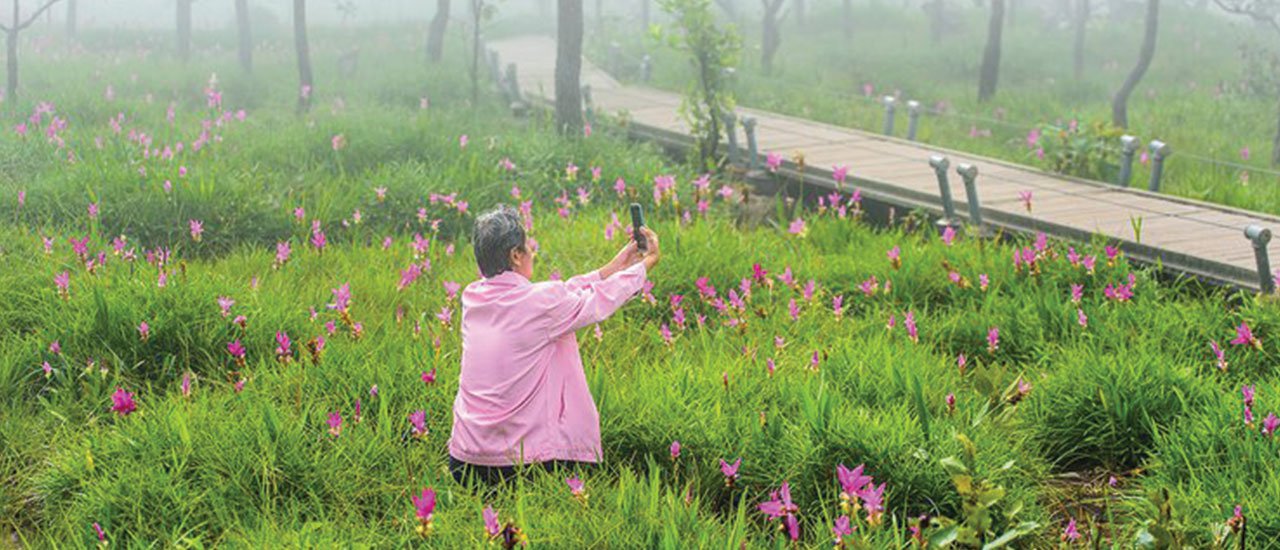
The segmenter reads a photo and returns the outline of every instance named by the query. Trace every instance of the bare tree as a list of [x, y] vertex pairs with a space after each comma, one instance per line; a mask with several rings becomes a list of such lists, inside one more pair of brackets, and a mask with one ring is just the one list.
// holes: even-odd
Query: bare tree
[[762, 0], [763, 5], [761, 55], [761, 64], [763, 72], [768, 75], [773, 73], [773, 61], [780, 44], [780, 28], [786, 17], [786, 12], [780, 13], [786, 0]]
[[436, 0], [436, 11], [428, 29], [427, 52], [429, 61], [433, 63], [437, 63], [442, 59], [443, 53], [444, 39], [447, 28], [450, 10], [450, 0]]
[[485, 10], [485, 4], [484, 0], [471, 0], [470, 5], [473, 18], [472, 33], [472, 51], [470, 69], [471, 89], [471, 102], [473, 107], [478, 105], [479, 97], [479, 71], [481, 56], [481, 49], [480, 32]]
[[583, 30], [583, 0], [558, 0], [557, 29], [557, 51], [555, 71], [555, 120], [557, 129], [567, 136], [581, 136], [583, 129], [583, 122], [581, 104], [581, 69]]
[[192, 4], [193, 0], [177, 0], [176, 19], [176, 28], [177, 32], [176, 41], [176, 49], [178, 58], [185, 63], [190, 59], [191, 45], [192, 15]]
[[306, 113], [310, 108], [313, 91], [313, 81], [306, 21], [306, 0], [293, 0], [293, 15], [295, 47], [297, 58], [299, 77], [298, 113]]
[[[1247, 17], [1260, 24], [1268, 26], [1280, 36], [1280, 0], [1215, 0], [1215, 4], [1228, 13]], [[1278, 107], [1275, 133], [1273, 139], [1271, 157], [1270, 161], [1272, 166], [1280, 165], [1280, 107]], [[1270, 84], [1266, 90], [1273, 94], [1280, 92], [1280, 88], [1275, 81], [1280, 78], [1280, 74], [1271, 74], [1269, 76]], [[1273, 57], [1271, 63], [1272, 67], [1280, 66], [1280, 60]]]
[[1076, 0], [1075, 30], [1073, 49], [1073, 73], [1074, 77], [1077, 81], [1082, 78], [1084, 61], [1086, 29], [1090, 15], [1090, 0]]
[[240, 68], [246, 73], [252, 73], [253, 42], [250, 23], [250, 18], [248, 6], [248, 0], [235, 0], [235, 12], [237, 24], [238, 38], [238, 53]]
[[0, 24], [0, 29], [6, 33], [7, 71], [6, 97], [11, 101], [17, 97], [17, 90], [19, 78], [17, 53], [18, 49], [18, 40], [20, 32], [32, 25], [37, 18], [55, 4], [59, 0], [49, 0], [26, 19], [22, 20], [20, 16], [20, 0], [13, 0], [11, 25]]
[[1129, 97], [1140, 81], [1149, 67], [1155, 52], [1160, 0], [1147, 0], [1144, 36], [1137, 63], [1113, 98], [1112, 107], [1112, 116], [1114, 125], [1121, 128], [1128, 128], [1127, 105]]
[[978, 100], [984, 102], [992, 98], [996, 92], [998, 81], [1002, 44], [1002, 35], [1005, 7], [1005, 0], [991, 0], [991, 12], [989, 21], [987, 42], [984, 50], [980, 72]]
[[75, 39], [77, 32], [77, 0], [68, 0], [67, 3], [66, 19], [65, 23], [66, 33], [69, 39]]

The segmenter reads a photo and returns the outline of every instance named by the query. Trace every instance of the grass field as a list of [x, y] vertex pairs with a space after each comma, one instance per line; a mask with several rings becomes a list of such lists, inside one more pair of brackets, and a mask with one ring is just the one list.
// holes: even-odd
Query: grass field
[[[785, 483], [798, 509], [798, 547], [830, 547], [838, 516], [851, 517], [847, 547], [909, 548], [915, 526], [937, 543], [975, 527], [987, 542], [1010, 530], [1014, 547], [1055, 548], [1072, 520], [1088, 544], [1129, 548], [1140, 535], [1177, 537], [1189, 547], [1210, 547], [1238, 506], [1248, 521], [1249, 548], [1275, 548], [1280, 537], [1280, 476], [1273, 467], [1280, 445], [1264, 418], [1280, 408], [1275, 336], [1280, 320], [1272, 300], [1174, 282], [1110, 256], [1101, 243], [945, 239], [908, 223], [877, 229], [862, 222], [850, 193], [834, 207], [761, 221], [746, 216], [739, 182], [712, 179], [702, 191], [690, 169], [603, 126], [586, 139], [559, 139], [542, 116], [510, 119], [486, 91], [481, 105], [469, 105], [460, 43], [441, 67], [422, 67], [415, 32], [387, 28], [368, 37], [359, 79], [338, 80], [334, 60], [352, 33], [316, 30], [316, 108], [296, 116], [289, 53], [262, 53], [257, 77], [240, 76], [229, 53], [206, 54], [186, 68], [147, 56], [147, 45], [103, 35], [71, 61], [53, 43], [29, 57], [24, 98], [6, 102], [0, 223], [0, 526], [13, 546], [93, 546], [98, 525], [111, 546], [406, 546], [421, 543], [412, 497], [430, 487], [438, 496], [425, 546], [470, 548], [489, 541], [481, 511], [490, 505], [537, 547], [785, 547], [789, 536], [757, 508]], [[605, 463], [584, 475], [586, 498], [572, 496], [563, 472], [532, 474], [509, 486], [475, 493], [453, 483], [444, 461], [459, 357], [458, 306], [448, 288], [477, 279], [467, 235], [475, 214], [500, 203], [529, 204], [539, 251], [536, 278], [571, 276], [602, 264], [626, 238], [611, 221], [632, 200], [644, 203], [665, 250], [651, 289], [613, 318], [577, 336], [602, 422]], [[837, 466], [863, 466], [885, 498], [882, 516], [868, 494], [843, 511]], [[655, 178], [674, 177], [674, 194], [654, 201]], [[731, 487], [719, 465], [742, 459]], [[427, 433], [417, 438], [410, 415], [422, 410]], [[1259, 341], [1232, 345], [1243, 323]], [[1241, 388], [1255, 388], [1247, 425]], [[330, 309], [345, 284], [350, 306]], [[1169, 494], [1171, 508], [1151, 503], [1152, 494]], [[1224, 349], [1221, 369], [1210, 342]]]

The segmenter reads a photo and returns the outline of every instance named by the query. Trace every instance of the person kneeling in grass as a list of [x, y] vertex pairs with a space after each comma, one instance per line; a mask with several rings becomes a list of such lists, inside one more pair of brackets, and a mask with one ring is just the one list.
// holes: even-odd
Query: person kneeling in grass
[[598, 463], [602, 455], [599, 416], [585, 377], [575, 332], [609, 317], [641, 290], [649, 272], [660, 259], [658, 238], [648, 227], [641, 229], [648, 245], [642, 253], [632, 239], [611, 261], [598, 270], [563, 281], [531, 282], [535, 253], [518, 211], [503, 205], [477, 218], [472, 243], [482, 279], [469, 284], [462, 293], [461, 335], [462, 339], [461, 370], [453, 411], [454, 418], [448, 447], [450, 470], [458, 482], [473, 476], [490, 483], [507, 478], [517, 466], [537, 464], [547, 467]]

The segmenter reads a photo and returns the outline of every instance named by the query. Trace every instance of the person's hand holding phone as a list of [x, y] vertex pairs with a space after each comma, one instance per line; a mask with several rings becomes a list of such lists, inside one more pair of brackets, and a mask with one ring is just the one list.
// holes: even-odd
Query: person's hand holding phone
[[[646, 245], [646, 249], [643, 253], [641, 259], [644, 263], [647, 271], [651, 270], [660, 261], [660, 249], [658, 237], [655, 232], [647, 226], [641, 228], [641, 232], [645, 239]], [[630, 245], [635, 246], [634, 242]]]

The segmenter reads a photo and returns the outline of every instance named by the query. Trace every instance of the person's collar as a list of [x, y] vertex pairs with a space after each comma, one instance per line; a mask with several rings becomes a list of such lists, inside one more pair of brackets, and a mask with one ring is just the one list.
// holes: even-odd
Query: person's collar
[[485, 283], [501, 286], [521, 286], [531, 284], [530, 280], [514, 270], [508, 270], [501, 273], [485, 279]]

